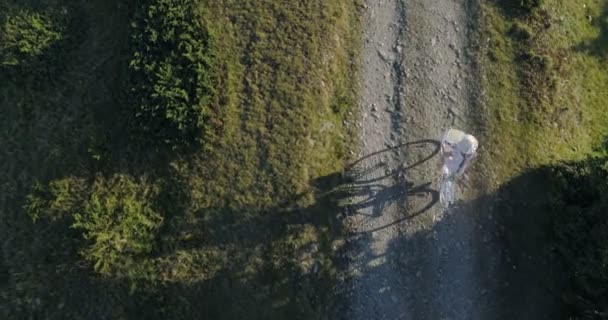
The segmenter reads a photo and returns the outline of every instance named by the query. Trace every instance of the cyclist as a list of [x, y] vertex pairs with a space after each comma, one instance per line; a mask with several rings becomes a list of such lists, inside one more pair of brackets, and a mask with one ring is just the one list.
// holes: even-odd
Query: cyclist
[[440, 201], [446, 208], [455, 201], [455, 178], [461, 175], [475, 156], [478, 145], [477, 139], [473, 136], [462, 131], [454, 129], [449, 129], [444, 135], [441, 142], [441, 148], [443, 161], [442, 174], [442, 178], [440, 194]]
[[454, 129], [449, 129], [443, 136], [441, 144], [441, 148], [443, 159], [443, 164], [442, 173], [447, 176], [460, 176], [465, 170], [472, 160], [476, 155], [476, 151], [478, 147], [478, 142], [475, 137], [462, 131]]

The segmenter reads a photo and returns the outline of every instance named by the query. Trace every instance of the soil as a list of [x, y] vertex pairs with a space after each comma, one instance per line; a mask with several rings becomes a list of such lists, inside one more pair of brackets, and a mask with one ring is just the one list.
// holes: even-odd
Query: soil
[[[452, 127], [481, 136], [478, 75], [475, 44], [477, 5], [475, 1], [435, 0], [371, 0], [366, 2], [361, 69], [361, 87], [359, 128], [360, 144], [356, 160], [349, 173], [354, 182], [350, 186], [352, 195], [346, 221], [351, 231], [346, 254], [348, 262], [346, 287], [348, 310], [341, 315], [346, 319], [472, 319], [487, 318], [493, 311], [495, 275], [499, 252], [496, 248], [494, 224], [488, 222], [490, 200], [482, 200], [485, 187], [482, 176], [475, 173], [479, 166], [473, 165], [457, 183], [457, 204], [445, 209], [439, 202], [440, 167], [439, 142], [443, 132]], [[480, 152], [485, 152], [480, 138]]]

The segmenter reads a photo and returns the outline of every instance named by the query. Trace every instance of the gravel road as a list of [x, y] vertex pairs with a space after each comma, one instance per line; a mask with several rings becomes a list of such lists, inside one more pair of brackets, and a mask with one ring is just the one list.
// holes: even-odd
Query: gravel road
[[350, 174], [354, 178], [348, 221], [352, 234], [348, 242], [348, 311], [343, 317], [347, 319], [480, 319], [489, 307], [490, 294], [483, 288], [493, 269], [494, 259], [485, 255], [494, 251], [489, 242], [484, 242], [478, 231], [477, 219], [484, 210], [480, 202], [470, 206], [469, 201], [478, 197], [483, 188], [473, 174], [459, 182], [457, 197], [461, 203], [446, 211], [438, 202], [438, 175], [439, 171], [438, 140], [448, 127], [457, 127], [476, 134], [475, 117], [476, 95], [479, 90], [473, 45], [476, 6], [474, 1], [440, 0], [368, 0], [366, 4], [361, 75], [359, 160], [353, 164]]

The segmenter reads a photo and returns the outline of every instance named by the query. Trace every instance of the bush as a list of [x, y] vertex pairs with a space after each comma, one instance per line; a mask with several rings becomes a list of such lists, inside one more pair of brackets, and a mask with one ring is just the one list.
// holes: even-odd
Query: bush
[[0, 30], [0, 66], [4, 67], [21, 65], [32, 61], [32, 59], [43, 56], [47, 51], [51, 47], [61, 40], [67, 25], [65, 15], [57, 15], [54, 19], [50, 14], [26, 10], [22, 10], [10, 15], [5, 18]]
[[87, 261], [92, 262], [96, 271], [104, 275], [121, 276], [133, 271], [138, 258], [143, 258], [154, 250], [157, 233], [163, 222], [163, 216], [156, 210], [154, 204], [159, 188], [144, 181], [137, 183], [127, 176], [118, 175], [108, 180], [98, 177], [92, 186], [87, 187], [85, 180], [69, 178], [51, 182], [48, 187], [37, 186], [33, 193], [29, 195], [25, 209], [34, 220], [47, 219], [54, 221], [58, 219], [70, 219], [72, 228], [82, 231], [82, 237], [88, 241], [80, 252]]
[[212, 82], [212, 60], [209, 36], [195, 11], [191, 0], [153, 0], [144, 2], [144, 7], [133, 23], [132, 46], [132, 56], [130, 62], [130, 86], [132, 101], [136, 107], [135, 115], [147, 138], [160, 139], [173, 145], [180, 144], [198, 136], [203, 128], [209, 107], [209, 101], [214, 89]]
[[76, 178], [66, 178], [59, 180], [54, 180], [47, 186], [38, 183], [33, 187], [33, 191], [27, 196], [27, 201], [24, 209], [35, 222], [41, 219], [46, 219], [52, 221], [62, 220], [69, 217], [81, 208], [86, 196], [86, 183], [84, 179]]
[[89, 240], [90, 244], [82, 253], [85, 258], [93, 263], [96, 271], [106, 275], [121, 274], [134, 264], [136, 257], [152, 253], [157, 233], [163, 222], [163, 217], [154, 209], [153, 202], [158, 190], [145, 184], [138, 184], [125, 176], [117, 176], [109, 181], [99, 180], [93, 187], [90, 197], [81, 212], [75, 214], [73, 227], [82, 230], [85, 239]]

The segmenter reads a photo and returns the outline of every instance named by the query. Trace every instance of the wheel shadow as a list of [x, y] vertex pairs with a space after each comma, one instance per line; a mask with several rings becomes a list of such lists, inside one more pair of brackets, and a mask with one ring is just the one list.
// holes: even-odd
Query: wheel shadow
[[[348, 196], [347, 200], [343, 207], [345, 216], [364, 215], [364, 221], [380, 216], [386, 207], [393, 205], [402, 206], [400, 218], [382, 226], [355, 233], [369, 233], [393, 226], [427, 212], [431, 208], [439, 201], [439, 191], [432, 188], [430, 181], [420, 183], [411, 181], [407, 177], [409, 171], [428, 161], [438, 154], [440, 150], [440, 142], [431, 138], [405, 143], [369, 154], [357, 160], [349, 166], [345, 173], [347, 182], [341, 189], [341, 193]], [[402, 152], [406, 153], [408, 160], [395, 167], [388, 164], [388, 157], [397, 153], [398, 157]], [[413, 198], [422, 201], [416, 201], [416, 206], [407, 206]]]

